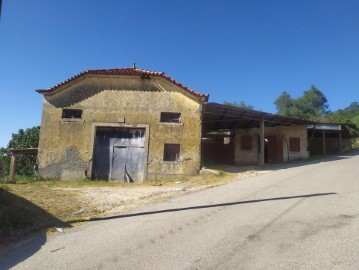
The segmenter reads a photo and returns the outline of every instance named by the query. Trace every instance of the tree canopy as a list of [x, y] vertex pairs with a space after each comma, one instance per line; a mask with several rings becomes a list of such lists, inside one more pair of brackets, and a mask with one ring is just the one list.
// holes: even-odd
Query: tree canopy
[[234, 102], [230, 102], [224, 101], [224, 103], [222, 104], [227, 105], [238, 107], [240, 108], [251, 109], [253, 110], [255, 108], [251, 105], [247, 104], [243, 101], [238, 102], [240, 103]]
[[[41, 127], [37, 126], [32, 128], [28, 128], [25, 130], [21, 129], [16, 133], [12, 134], [12, 139], [8, 142], [7, 148], [19, 149], [26, 148], [34, 148], [38, 147], [39, 139], [39, 133]], [[34, 167], [36, 163], [36, 157], [25, 155], [19, 155], [17, 159], [16, 167], [16, 171], [18, 175], [34, 175]], [[4, 148], [0, 148], [0, 174], [4, 175], [4, 174], [8, 173], [10, 164], [10, 157]]]
[[344, 123], [353, 137], [358, 137], [359, 135], [359, 106], [358, 102], [352, 102], [349, 106], [343, 109], [340, 109], [328, 115], [329, 116], [325, 119], [329, 122], [331, 122]]
[[359, 137], [359, 106], [358, 102], [352, 102], [348, 107], [332, 112], [327, 109], [329, 108], [327, 99], [321, 91], [314, 86], [313, 86], [308, 90], [304, 91], [303, 95], [296, 99], [293, 98], [285, 91], [276, 99], [274, 103], [277, 109], [277, 113], [284, 116], [287, 116], [319, 122], [328, 122], [341, 123], [345, 124], [353, 137]]
[[277, 109], [277, 113], [284, 116], [296, 117], [297, 118], [309, 120], [318, 121], [322, 120], [329, 112], [328, 110], [329, 106], [327, 102], [327, 99], [323, 93], [313, 85], [309, 90], [304, 91], [304, 95], [296, 99], [292, 98], [286, 91], [283, 91], [281, 95], [276, 99], [274, 103]]
[[293, 100], [289, 94], [285, 91], [283, 91], [281, 95], [276, 99], [274, 103], [276, 106], [277, 110], [277, 114], [285, 116], [293, 116], [292, 110], [294, 101]]

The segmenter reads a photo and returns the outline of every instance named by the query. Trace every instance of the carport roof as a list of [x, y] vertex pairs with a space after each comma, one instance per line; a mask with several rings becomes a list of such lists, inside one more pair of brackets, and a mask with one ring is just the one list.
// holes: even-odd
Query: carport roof
[[265, 126], [269, 126], [271, 127], [281, 125], [287, 126], [292, 125], [303, 125], [314, 124], [311, 121], [282, 116], [274, 114], [242, 108], [237, 107], [233, 106], [214, 103], [205, 103], [203, 110], [203, 128], [204, 132], [208, 132], [213, 131], [227, 129], [252, 128], [256, 128], [260, 127], [260, 120], [264, 119]]

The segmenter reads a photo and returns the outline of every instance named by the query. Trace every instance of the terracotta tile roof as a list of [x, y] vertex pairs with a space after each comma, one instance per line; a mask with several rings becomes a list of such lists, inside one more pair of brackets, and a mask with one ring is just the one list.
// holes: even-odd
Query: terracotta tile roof
[[208, 98], [208, 94], [203, 94], [195, 91], [185, 86], [179, 82], [173, 79], [164, 73], [162, 72], [156, 72], [142, 69], [138, 69], [135, 67], [130, 68], [126, 68], [106, 69], [88, 70], [80, 73], [50, 88], [46, 89], [36, 90], [36, 92], [46, 95], [50, 95], [55, 92], [63, 86], [74, 81], [79, 78], [88, 75], [120, 75], [141, 76], [145, 76], [160, 77], [165, 79], [176, 85], [191, 94], [200, 97], [207, 102]]

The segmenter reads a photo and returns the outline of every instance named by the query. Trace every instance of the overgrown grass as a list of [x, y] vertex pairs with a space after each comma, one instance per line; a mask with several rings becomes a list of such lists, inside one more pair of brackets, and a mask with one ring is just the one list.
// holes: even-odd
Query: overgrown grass
[[32, 175], [34, 176], [30, 176], [16, 175], [15, 178], [14, 182], [10, 182], [9, 177], [7, 176], [0, 178], [0, 184], [9, 184], [11, 183], [22, 184], [32, 183], [44, 181], [46, 180], [38, 176]]
[[5, 186], [0, 186], [0, 237], [0, 245], [5, 245], [11, 242], [17, 241], [31, 233], [36, 232], [42, 229], [48, 229], [56, 226], [63, 227], [67, 226], [67, 224], [49, 213], [40, 207], [28, 200], [11, 192], [10, 189]]

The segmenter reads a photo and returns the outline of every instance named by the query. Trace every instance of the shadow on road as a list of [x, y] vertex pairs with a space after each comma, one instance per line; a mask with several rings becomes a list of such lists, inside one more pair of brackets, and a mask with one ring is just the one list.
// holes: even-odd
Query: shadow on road
[[[271, 201], [276, 201], [293, 199], [304, 198], [308, 198], [321, 196], [334, 195], [338, 194], [334, 192], [330, 192], [328, 193], [318, 193], [302, 195], [294, 196], [279, 197], [263, 199], [252, 200], [235, 202], [224, 203], [220, 204], [206, 205], [195, 206], [182, 208], [177, 208], [167, 209], [155, 211], [151, 211], [136, 213], [118, 215], [106, 217], [93, 218], [86, 221], [94, 221], [107, 220], [125, 218], [140, 216], [157, 214], [173, 212], [178, 212], [182, 211], [202, 209], [218, 207], [231, 206], [244, 204], [257, 203]], [[85, 220], [73, 220], [68, 222], [71, 223], [82, 222]]]
[[212, 168], [221, 170], [225, 172], [238, 173], [254, 170], [257, 171], [269, 171], [281, 169], [286, 169], [304, 166], [317, 164], [321, 163], [347, 159], [359, 155], [359, 149], [354, 149], [352, 150], [341, 154], [333, 155], [325, 155], [327, 156], [320, 155], [316, 156], [312, 156], [308, 159], [294, 160], [286, 163], [274, 164], [266, 164], [262, 166], [256, 165], [227, 165], [217, 164], [210, 167]]

